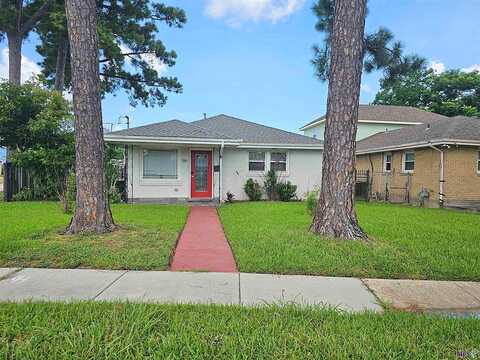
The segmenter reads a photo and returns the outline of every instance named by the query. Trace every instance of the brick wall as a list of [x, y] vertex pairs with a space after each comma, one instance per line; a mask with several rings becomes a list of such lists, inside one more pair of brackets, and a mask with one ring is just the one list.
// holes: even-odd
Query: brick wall
[[[372, 191], [380, 200], [384, 200], [386, 186], [389, 190], [392, 201], [402, 201], [402, 195], [408, 192], [412, 203], [418, 202], [418, 197], [422, 188], [427, 189], [430, 197], [427, 206], [438, 206], [440, 169], [440, 152], [430, 148], [415, 149], [415, 170], [410, 176], [402, 172], [402, 158], [405, 151], [392, 151], [392, 170], [389, 174], [383, 171], [384, 153], [357, 156], [357, 170], [369, 170], [372, 174]], [[480, 176], [476, 170], [476, 160], [478, 156], [478, 149], [473, 147], [452, 147], [445, 151], [445, 185], [444, 192], [446, 205], [473, 203], [480, 205]]]

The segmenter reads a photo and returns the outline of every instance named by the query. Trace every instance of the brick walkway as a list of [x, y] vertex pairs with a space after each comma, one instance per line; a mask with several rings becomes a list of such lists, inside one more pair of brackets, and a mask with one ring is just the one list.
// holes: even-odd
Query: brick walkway
[[187, 223], [180, 237], [171, 266], [171, 271], [199, 271], [222, 272], [238, 272], [233, 255], [222, 228], [216, 209], [212, 207], [195, 206], [191, 208]]

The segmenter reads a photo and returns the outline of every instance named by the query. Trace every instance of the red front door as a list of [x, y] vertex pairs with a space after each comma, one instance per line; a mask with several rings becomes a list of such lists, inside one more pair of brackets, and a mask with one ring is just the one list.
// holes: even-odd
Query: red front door
[[212, 198], [212, 151], [192, 151], [191, 154], [191, 198]]

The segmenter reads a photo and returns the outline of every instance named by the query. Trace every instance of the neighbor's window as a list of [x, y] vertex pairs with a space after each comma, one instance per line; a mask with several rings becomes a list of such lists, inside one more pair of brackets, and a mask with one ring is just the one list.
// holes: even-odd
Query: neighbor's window
[[384, 172], [391, 172], [392, 170], [392, 153], [389, 152], [384, 154]]
[[249, 171], [264, 171], [265, 169], [265, 152], [249, 152]]
[[151, 179], [177, 179], [177, 150], [144, 150], [143, 155], [143, 177]]
[[415, 153], [410, 151], [404, 153], [403, 170], [405, 172], [413, 172], [415, 167]]
[[271, 170], [280, 171], [286, 171], [287, 166], [287, 153], [285, 152], [272, 152], [271, 155], [270, 164], [270, 168]]

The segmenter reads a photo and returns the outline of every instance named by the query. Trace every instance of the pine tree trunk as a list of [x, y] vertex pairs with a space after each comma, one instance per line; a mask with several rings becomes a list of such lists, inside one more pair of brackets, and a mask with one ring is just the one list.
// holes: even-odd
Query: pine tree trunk
[[71, 57], [73, 101], [75, 120], [76, 180], [77, 192], [75, 213], [66, 232], [70, 234], [85, 232], [105, 233], [112, 230], [114, 226], [107, 198], [104, 171], [104, 148], [99, 70], [98, 38], [97, 29], [96, 0], [66, 0], [66, 7]]
[[325, 136], [321, 193], [315, 216], [310, 230], [322, 236], [353, 240], [360, 239], [367, 239], [366, 235], [359, 226], [354, 206], [355, 174], [355, 158], [358, 111], [361, 78], [363, 63], [363, 47], [366, 5], [366, 0], [336, 0], [335, 5], [331, 46], [331, 54]]
[[9, 82], [13, 84], [20, 85], [21, 83], [21, 59], [22, 39], [21, 35], [16, 34], [12, 33], [7, 33], [9, 53], [8, 58], [9, 56]]
[[68, 38], [65, 33], [65, 37], [60, 40], [59, 45], [57, 52], [56, 69], [55, 78], [54, 89], [63, 93], [65, 81], [65, 70], [68, 53]]

